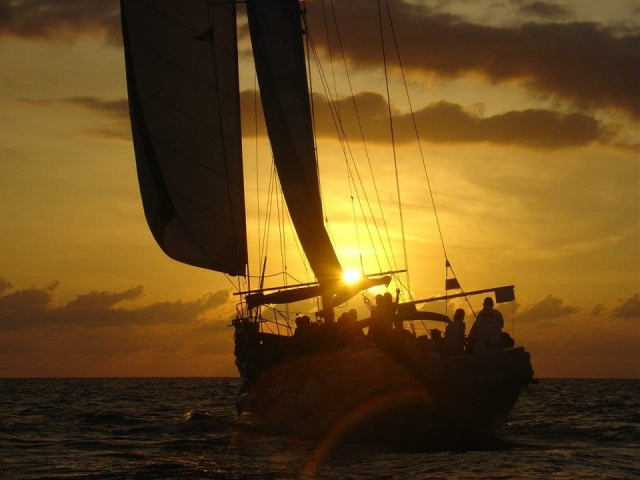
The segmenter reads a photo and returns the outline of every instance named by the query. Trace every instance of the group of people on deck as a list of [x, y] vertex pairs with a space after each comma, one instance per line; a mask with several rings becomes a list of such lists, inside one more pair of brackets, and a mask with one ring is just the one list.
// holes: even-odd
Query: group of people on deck
[[296, 347], [303, 352], [307, 351], [324, 350], [345, 345], [355, 338], [360, 337], [364, 338], [362, 327], [358, 325], [357, 311], [352, 309], [347, 312], [342, 313], [337, 322], [332, 315], [327, 315], [322, 323], [316, 322], [312, 322], [308, 315], [298, 316], [295, 320], [296, 328], [293, 336]]
[[[466, 336], [465, 312], [462, 308], [456, 310], [452, 320], [447, 323], [444, 334], [436, 329], [430, 330], [430, 337], [415, 337], [414, 333], [404, 328], [402, 319], [396, 316], [399, 294], [399, 290], [394, 301], [390, 293], [376, 296], [376, 304], [371, 312], [371, 316], [367, 324], [358, 324], [357, 310], [353, 309], [343, 313], [336, 322], [332, 315], [326, 316], [323, 323], [312, 323], [309, 316], [305, 315], [296, 318], [295, 322], [294, 343], [303, 351], [337, 347], [348, 344], [355, 339], [375, 344], [385, 350], [403, 354], [413, 346], [421, 347], [429, 352], [448, 357], [469, 353], [488, 353], [513, 346], [513, 341], [507, 333], [503, 332], [504, 322], [502, 314], [494, 308], [494, 303], [491, 297], [484, 298], [482, 310], [478, 314], [468, 336]], [[369, 327], [368, 334], [364, 334], [363, 329]]]

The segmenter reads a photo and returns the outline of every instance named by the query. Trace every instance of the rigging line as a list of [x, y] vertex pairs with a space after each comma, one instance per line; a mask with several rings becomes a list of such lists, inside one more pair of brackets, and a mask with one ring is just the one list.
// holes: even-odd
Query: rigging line
[[[369, 169], [370, 174], [373, 180], [373, 185], [377, 202], [380, 212], [380, 214], [391, 252], [393, 263], [389, 262], [388, 255], [387, 260], [393, 269], [397, 269], [397, 264], [392, 246], [385, 215], [382, 208], [382, 204], [375, 177], [370, 156], [362, 127], [362, 123], [357, 106], [345, 54], [334, 6], [333, 1], [330, 1], [332, 7], [334, 23], [342, 57], [345, 72], [357, 121], [358, 127]], [[374, 222], [380, 241], [384, 248], [384, 242], [381, 237], [379, 228], [377, 226], [371, 205], [366, 194], [366, 190], [362, 187], [369, 210]]]
[[[463, 295], [464, 293], [464, 298], [467, 304], [475, 317], [476, 315], [470, 302], [469, 298], [462, 287], [460, 287], [460, 290]], [[456, 278], [457, 280], [457, 276], [449, 260], [447, 258], [445, 264], [447, 269], [450, 269], [455, 279]]]
[[[273, 174], [273, 166], [271, 166], [271, 170], [268, 183], [267, 183], [265, 204], [264, 211], [264, 216], [261, 220], [264, 225], [262, 236], [258, 240], [259, 245], [258, 262], [264, 257], [268, 243], [269, 231], [269, 226], [268, 222], [270, 205], [271, 178]], [[260, 276], [264, 276], [264, 272], [260, 272]]]
[[[284, 273], [282, 272], [278, 272], [274, 273], [267, 275], [254, 276], [251, 278], [271, 278], [275, 277], [280, 276]], [[290, 276], [292, 275], [288, 275], [292, 278], [294, 278]]]
[[[242, 291], [240, 288], [239, 281], [239, 277], [237, 277], [238, 279], [238, 285], [236, 286], [233, 281], [228, 274], [224, 273], [224, 276], [227, 280], [237, 292]], [[242, 300], [240, 303], [244, 303]]]
[[[400, 190], [397, 158], [397, 154], [395, 144], [395, 140], [391, 107], [390, 93], [384, 37], [384, 33], [382, 21], [382, 13], [380, 5], [380, 0], [378, 0], [378, 9], [380, 33], [385, 77], [390, 131], [393, 156], [395, 173], [396, 187], [400, 220], [401, 230], [405, 267], [408, 266], [406, 239], [404, 224], [402, 204]], [[410, 293], [410, 279], [408, 269], [406, 273], [408, 290]], [[388, 19], [391, 23], [391, 18]]]
[[315, 113], [315, 105], [313, 95], [313, 88], [311, 70], [311, 57], [310, 53], [313, 49], [311, 37], [307, 20], [306, 9], [304, 2], [300, 2], [300, 14], [303, 27], [303, 33], [305, 36], [305, 42], [307, 65], [307, 76], [312, 129], [313, 148], [314, 154], [317, 180], [324, 223], [328, 233], [332, 245], [335, 245], [335, 239], [328, 220], [327, 211], [322, 192], [322, 185], [320, 171], [320, 167], [318, 159], [318, 150], [316, 134]]
[[404, 86], [409, 106], [412, 122], [414, 129], [419, 150], [424, 172], [426, 178], [431, 201], [437, 226], [445, 259], [448, 259], [439, 218], [437, 211], [432, 189], [421, 142], [414, 113], [408, 89], [404, 67], [402, 61], [395, 31], [392, 20], [389, 4], [386, 2], [387, 11], [390, 22], [391, 30], [395, 46]]
[[[305, 44], [307, 64], [307, 73], [308, 91], [311, 121], [311, 137], [313, 141], [313, 148], [318, 188], [323, 216], [328, 227], [328, 219], [326, 216], [326, 208], [322, 191], [322, 184], [320, 178], [320, 168], [318, 158], [318, 149], [316, 136], [315, 111], [315, 105], [313, 95], [313, 79], [311, 74], [310, 47], [310, 37], [306, 11], [306, 4], [300, 1], [300, 15], [303, 26], [302, 32], [305, 37]], [[333, 241], [330, 233], [330, 240]]]
[[254, 143], [255, 152], [256, 186], [257, 225], [257, 235], [258, 240], [257, 244], [258, 254], [258, 262], [262, 257], [260, 249], [261, 238], [261, 221], [260, 217], [261, 211], [260, 205], [259, 174], [258, 131], [258, 96], [257, 73], [254, 71], [254, 98], [253, 107], [255, 132]]
[[[348, 159], [351, 158], [364, 195], [368, 205], [370, 206], [364, 185], [352, 153], [349, 143], [346, 138], [346, 134], [342, 125], [341, 120], [337, 115], [335, 111], [336, 100], [332, 98], [331, 93], [328, 87], [328, 83], [320, 65], [319, 59], [312, 40], [311, 41], [311, 46], [318, 69], [319, 74], [327, 97], [329, 108], [340, 142], [343, 154], [347, 160], [347, 165], [350, 169]], [[393, 265], [389, 260], [388, 254], [381, 238], [379, 232], [373, 211], [369, 208], [371, 213], [374, 224], [380, 238], [382, 247], [388, 262], [392, 269], [395, 267], [395, 257]], [[370, 239], [373, 247], [375, 244], [371, 235], [371, 231], [368, 225], [360, 197], [358, 192], [357, 196]], [[379, 259], [377, 259], [379, 265]]]
[[[278, 189], [276, 183], [276, 190], [275, 194], [278, 222], [278, 227], [280, 242], [279, 241], [282, 271], [283, 285], [287, 286], [287, 276], [286, 274], [287, 270], [286, 247], [286, 236], [284, 230], [284, 222], [283, 218], [284, 214], [284, 204], [282, 194]], [[278, 335], [280, 332], [279, 326], [276, 320]], [[288, 315], [288, 303], [285, 307]]]
[[[332, 16], [344, 67], [352, 103], [358, 126], [360, 135], [371, 177], [380, 214], [386, 235], [391, 255], [391, 261], [387, 251], [370, 202], [356, 163], [352, 156], [352, 161], [358, 177], [363, 194], [377, 234], [388, 264], [392, 269], [397, 269], [397, 264], [388, 229], [385, 215], [382, 208], [382, 204], [369, 153], [362, 126], [362, 123], [355, 99], [355, 96], [347, 63], [334, 5], [333, 1], [330, 0], [332, 11]], [[358, 194], [358, 199], [362, 215], [366, 220], [366, 216], [362, 204]], [[367, 222], [365, 221], [372, 245], [374, 244]]]
[[[291, 236], [298, 253], [298, 255], [301, 260], [302, 265], [305, 271], [305, 276], [308, 282], [312, 278], [310, 274], [310, 268], [308, 260], [305, 254], [297, 234]], [[291, 218], [290, 212], [289, 212], [287, 207], [284, 211], [288, 225], [289, 231], [294, 232], [296, 231], [296, 229]], [[302, 283], [293, 276], [286, 271], [284, 273], [290, 278], [295, 280], [298, 283]], [[312, 277], [315, 279], [315, 276]]]
[[[292, 329], [290, 322], [288, 317], [276, 308], [271, 306], [265, 305], [265, 308], [272, 311], [274, 315], [274, 320], [269, 320], [264, 317], [264, 323], [269, 324], [275, 323], [276, 325], [278, 322], [278, 315], [286, 322], [286, 325], [282, 324], [281, 325], [286, 327], [289, 331], [289, 334]], [[269, 325], [266, 326], [273, 331]]]
[[[315, 281], [304, 282], [300, 279], [294, 276], [287, 272], [286, 271], [286, 275], [296, 283], [302, 285], [300, 286], [307, 284], [307, 285], [312, 284], [316, 284], [317, 286], [317, 281], [313, 280]], [[296, 287], [292, 287], [290, 288], [294, 288]]]
[[[324, 22], [325, 30], [327, 45], [327, 50], [329, 57], [329, 62], [331, 66], [332, 75], [333, 79], [333, 86], [335, 98], [338, 98], [338, 91], [337, 86], [336, 75], [333, 60], [330, 35], [329, 32], [329, 23], [327, 19], [327, 15], [325, 7], [325, 0], [322, 0], [322, 6]], [[336, 108], [339, 116], [340, 116], [339, 105], [340, 104], [336, 104]]]
[[283, 282], [286, 286], [286, 276], [285, 274], [287, 270], [286, 261], [286, 241], [284, 233], [284, 223], [282, 218], [283, 214], [282, 210], [283, 208], [281, 194], [278, 188], [278, 186], [276, 183], [275, 195], [274, 195], [276, 207], [279, 242], [279, 246], [281, 265], [282, 270], [283, 274]]
[[[356, 192], [355, 194], [365, 226], [371, 245], [374, 246], [375, 244], [371, 231], [372, 230], [364, 210], [361, 197], [356, 185], [353, 170], [354, 167], [356, 170], [356, 174], [358, 174], [357, 168], [351, 150], [347, 147], [345, 150], [345, 141], [348, 146], [346, 138], [341, 140], [341, 145], [343, 149], [343, 153], [345, 160], [345, 164], [347, 171], [347, 176], [349, 184], [350, 193]], [[356, 234], [358, 237], [358, 247], [360, 252], [359, 230], [356, 221]], [[376, 260], [379, 270], [383, 269], [378, 256], [376, 254]], [[334, 125], [338, 130], [338, 122], [333, 116]], [[356, 218], [355, 211], [355, 207], [353, 207], [354, 217], [354, 222]], [[360, 178], [361, 186], [364, 193], [364, 187]], [[375, 225], [375, 217], [372, 216], [372, 219]], [[383, 250], [386, 253], [383, 242], [382, 244]], [[351, 164], [349, 161], [349, 155], [351, 156]], [[353, 195], [350, 195], [351, 200], [353, 201]], [[332, 110], [332, 117], [334, 114]], [[387, 254], [387, 261], [389, 260]], [[347, 150], [349, 153], [347, 156]], [[353, 168], [351, 165], [353, 162]]]
[[[304, 270], [307, 281], [310, 281], [312, 277], [310, 274], [310, 267], [307, 259], [299, 239], [297, 235], [292, 235], [291, 238], [296, 248]], [[284, 226], [285, 222], [288, 224], [288, 231], [295, 232], [295, 228], [289, 212], [285, 202], [281, 202], [283, 219], [281, 222], [283, 233], [283, 239], [281, 243], [283, 245], [286, 233]], [[304, 283], [288, 272], [286, 265], [280, 273], [271, 276], [283, 275], [293, 280], [296, 283]], [[281, 194], [279, 198], [284, 198]], [[285, 247], [285, 255], [287, 250]], [[285, 281], [285, 286], [288, 284]], [[315, 281], [315, 276], [313, 278]]]
[[[365, 213], [361, 197], [356, 185], [354, 176], [352, 172], [352, 168], [347, 158], [346, 160], [347, 169], [350, 189], [350, 193], [355, 192], [356, 197], [362, 218], [371, 244], [375, 253], [375, 244], [369, 223]], [[390, 263], [389, 258], [384, 244], [381, 240], [381, 245], [389, 266], [395, 270], [394, 266]], [[366, 200], [366, 193], [353, 158], [352, 157], [352, 162], [360, 180], [362, 190]], [[375, 257], [379, 270], [383, 269], [378, 255], [376, 253]], [[360, 247], [359, 232], [356, 222], [356, 234], [358, 237], [358, 245], [359, 251], [361, 251]], [[353, 196], [351, 195], [353, 213], [355, 222], [356, 217], [355, 210], [355, 206], [353, 206]], [[375, 217], [371, 216], [374, 224], [375, 230], [379, 232], [376, 222]]]
[[348, 179], [349, 189], [352, 211], [354, 226], [355, 226], [356, 240], [358, 250], [360, 259], [360, 266], [361, 272], [364, 272], [363, 257], [358, 224], [356, 214], [355, 204], [353, 194], [354, 185], [352, 185], [353, 180], [349, 172]]
[[262, 253], [260, 256], [260, 258], [264, 257], [268, 251], [268, 247], [270, 234], [271, 224], [271, 216], [273, 208], [273, 195], [274, 185], [276, 182], [276, 176], [275, 167], [272, 162], [267, 193], [267, 204], [265, 209], [264, 228], [264, 236], [262, 239]]
[[[335, 67], [334, 64], [331, 43], [331, 38], [325, 0], [322, 0], [322, 6], [327, 48], [332, 75], [333, 83], [333, 94], [336, 101], [334, 107], [338, 118], [341, 119], [340, 105], [338, 100], [338, 92]], [[352, 210], [353, 219], [356, 236], [356, 241], [360, 259], [361, 271], [364, 271], [362, 251], [359, 230], [356, 213], [352, 187], [355, 188], [355, 182], [352, 186], [353, 178], [352, 174], [348, 166], [348, 160], [347, 162], [347, 172]], [[348, 145], [348, 143], [345, 131], [344, 140]], [[333, 7], [333, 3], [330, 1], [332, 11], [334, 15]]]
[[[327, 103], [336, 129], [344, 157], [348, 159], [347, 150], [352, 157], [353, 156], [350, 150], [343, 128], [339, 127], [341, 121], [337, 112], [336, 101], [333, 99], [326, 76], [322, 68], [312, 36], [307, 25], [305, 29], [307, 37], [307, 48], [309, 63], [312, 55], [313, 56], [322, 85], [327, 99]], [[336, 245], [335, 237], [326, 214], [324, 220], [332, 244]], [[318, 173], [318, 178], [320, 178], [319, 171], [319, 162], [316, 162]], [[315, 127], [315, 113], [312, 117]], [[323, 208], [325, 213], [323, 196], [320, 197], [323, 202]], [[313, 94], [311, 97], [313, 106]]]

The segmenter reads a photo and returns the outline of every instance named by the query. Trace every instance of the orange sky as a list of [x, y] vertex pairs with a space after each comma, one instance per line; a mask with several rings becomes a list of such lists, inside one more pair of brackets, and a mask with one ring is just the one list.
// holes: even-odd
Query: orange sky
[[[534, 369], [539, 377], [640, 377], [640, 108], [639, 9], [637, 1], [572, 0], [563, 2], [499, 1], [401, 2], [389, 2], [449, 259], [466, 290], [515, 283], [517, 301], [504, 307], [506, 329], [532, 353]], [[0, 377], [43, 376], [187, 376], [234, 375], [232, 331], [227, 325], [235, 310], [229, 282], [223, 275], [179, 264], [164, 256], [148, 231], [140, 203], [128, 119], [118, 1], [83, 0], [83, 8], [64, 0], [25, 0], [0, 7], [0, 214], [4, 224], [0, 238]], [[391, 89], [412, 291], [418, 299], [442, 293], [444, 262], [407, 103], [397, 69], [391, 69]], [[356, 0], [335, 5], [352, 84], [372, 160], [381, 178], [393, 179], [380, 48], [366, 37], [377, 20], [365, 13], [372, 2]], [[343, 266], [359, 266], [345, 163], [327, 115], [316, 101], [322, 183], [330, 229]], [[246, 69], [242, 79], [245, 130], [253, 132], [253, 73]], [[378, 185], [392, 230], [399, 228], [394, 181]], [[338, 74], [335, 87], [344, 111], [352, 102], [345, 76]], [[254, 179], [247, 178], [249, 216], [255, 215]], [[317, 49], [326, 57], [324, 34], [311, 25]], [[244, 148], [248, 164], [253, 164], [256, 140], [248, 137]], [[359, 134], [346, 113], [345, 127], [350, 138]], [[316, 0], [307, 3], [310, 19], [322, 4]], [[261, 152], [267, 152], [262, 135], [257, 142]], [[250, 231], [250, 244], [256, 244], [255, 231]]]

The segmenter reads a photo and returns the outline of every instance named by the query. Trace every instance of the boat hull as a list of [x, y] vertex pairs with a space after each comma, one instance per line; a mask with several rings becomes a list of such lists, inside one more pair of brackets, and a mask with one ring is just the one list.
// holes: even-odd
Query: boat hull
[[236, 349], [237, 362], [244, 381], [239, 398], [238, 413], [250, 413], [253, 423], [272, 432], [308, 436], [359, 437], [369, 439], [435, 439], [439, 440], [488, 436], [503, 424], [522, 391], [534, 377], [529, 355], [522, 347], [505, 349], [494, 353], [443, 358], [436, 355], [394, 355], [366, 342], [360, 342], [326, 352], [302, 355], [286, 355], [288, 337], [268, 336], [258, 342], [255, 359], [251, 362]]

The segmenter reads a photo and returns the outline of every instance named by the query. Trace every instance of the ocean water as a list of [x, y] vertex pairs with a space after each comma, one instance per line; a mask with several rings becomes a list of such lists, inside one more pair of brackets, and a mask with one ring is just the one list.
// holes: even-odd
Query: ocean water
[[542, 379], [521, 397], [508, 422], [493, 439], [464, 445], [423, 448], [419, 445], [336, 444], [332, 442], [268, 435], [235, 416], [234, 399], [240, 381], [235, 378], [199, 378], [146, 379], [0, 379], [0, 479], [395, 479], [452, 478], [488, 479], [505, 478], [575, 479], [579, 478], [640, 479], [640, 380], [606, 380]]

